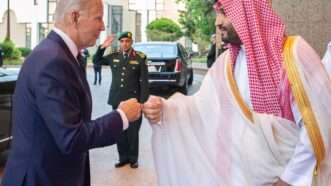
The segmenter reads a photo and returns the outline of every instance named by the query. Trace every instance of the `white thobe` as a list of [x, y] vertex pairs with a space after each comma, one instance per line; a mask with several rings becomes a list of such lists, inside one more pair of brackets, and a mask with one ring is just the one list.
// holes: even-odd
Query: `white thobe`
[[[295, 122], [300, 128], [300, 141], [296, 146], [294, 154], [292, 158], [285, 168], [285, 170], [281, 176], [281, 179], [291, 185], [296, 186], [311, 186], [312, 184], [313, 172], [316, 164], [316, 160], [314, 154], [309, 138], [305, 129], [302, 124], [302, 118], [297, 107], [295, 103], [292, 103], [292, 111], [294, 116]], [[242, 97], [246, 104], [252, 109], [252, 105], [250, 97], [249, 82], [248, 78], [247, 61], [244, 48], [242, 46], [236, 60], [236, 64], [234, 68], [234, 73], [235, 79]], [[240, 176], [242, 170], [236, 169], [232, 169], [234, 175]], [[236, 129], [237, 132], [244, 129]]]

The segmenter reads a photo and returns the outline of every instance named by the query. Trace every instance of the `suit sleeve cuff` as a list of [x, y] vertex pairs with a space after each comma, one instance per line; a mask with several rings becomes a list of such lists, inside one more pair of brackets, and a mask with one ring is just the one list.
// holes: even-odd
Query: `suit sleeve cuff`
[[120, 114], [123, 124], [123, 130], [126, 130], [129, 126], [129, 122], [124, 112], [120, 109], [116, 109], [116, 111]]

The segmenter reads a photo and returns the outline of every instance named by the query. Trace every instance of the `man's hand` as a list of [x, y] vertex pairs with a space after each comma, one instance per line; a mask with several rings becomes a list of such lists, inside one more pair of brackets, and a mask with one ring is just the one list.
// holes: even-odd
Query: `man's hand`
[[108, 35], [106, 39], [101, 46], [101, 48], [105, 48], [109, 47], [112, 43], [115, 37], [114, 35], [110, 35], [109, 37]]
[[132, 98], [125, 101], [122, 101], [118, 107], [120, 109], [124, 112], [129, 122], [131, 122], [135, 121], [140, 118], [141, 114], [141, 104], [134, 98]]
[[163, 104], [162, 100], [160, 97], [154, 96], [150, 96], [148, 100], [144, 103], [143, 107], [143, 111], [146, 118], [152, 123], [158, 123], [161, 119], [161, 115]]
[[290, 185], [283, 181], [279, 178], [278, 178], [277, 182], [272, 185], [275, 186], [290, 186]]

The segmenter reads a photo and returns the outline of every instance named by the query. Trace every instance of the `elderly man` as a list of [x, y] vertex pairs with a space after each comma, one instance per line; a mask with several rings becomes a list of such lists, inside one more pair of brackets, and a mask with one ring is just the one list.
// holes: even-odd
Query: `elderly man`
[[124, 129], [128, 128], [128, 123], [137, 120], [141, 114], [140, 104], [134, 99], [122, 102], [116, 111], [111, 112], [95, 120], [91, 120], [92, 100], [89, 87], [85, 75], [85, 70], [82, 57], [78, 52], [82, 49], [94, 45], [96, 40], [104, 29], [103, 16], [103, 5], [102, 0], [59, 0], [55, 14], [55, 27], [43, 41], [37, 46], [26, 60], [21, 70], [15, 89], [13, 107], [13, 143], [2, 182], [3, 186], [90, 186], [89, 149], [114, 144]]
[[267, 0], [219, 0], [216, 5], [218, 14], [216, 24], [222, 34], [223, 41], [229, 44], [229, 50], [223, 53], [207, 74], [199, 90], [195, 95], [188, 97], [177, 94], [167, 100], [163, 100], [158, 97], [151, 97], [144, 105], [144, 113], [151, 123], [160, 123], [153, 126], [153, 149], [160, 185], [170, 185], [174, 186], [191, 185], [226, 186], [259, 186], [266, 185], [283, 186], [292, 185], [296, 186], [329, 185], [331, 181], [330, 135], [329, 137], [331, 112], [328, 105], [331, 105], [331, 83], [322, 65], [318, 56], [308, 44], [299, 36], [285, 37], [285, 27], [280, 18], [273, 11]]

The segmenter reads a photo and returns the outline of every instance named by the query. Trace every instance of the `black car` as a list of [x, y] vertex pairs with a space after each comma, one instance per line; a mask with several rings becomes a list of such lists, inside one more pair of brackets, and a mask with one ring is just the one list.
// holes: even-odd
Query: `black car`
[[188, 85], [191, 85], [193, 82], [193, 75], [192, 62], [189, 55], [184, 47], [180, 43], [174, 42], [144, 42], [140, 43], [135, 43], [133, 47], [135, 50], [140, 51], [146, 54], [148, 61], [149, 81], [150, 87], [156, 87], [165, 86], [179, 88], [180, 91], [185, 94], [187, 93]]
[[0, 152], [2, 152], [9, 148], [9, 145], [12, 138], [11, 131], [12, 121], [12, 95], [13, 95], [16, 82], [18, 74], [18, 69], [6, 69], [0, 68]]

